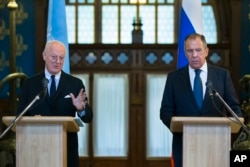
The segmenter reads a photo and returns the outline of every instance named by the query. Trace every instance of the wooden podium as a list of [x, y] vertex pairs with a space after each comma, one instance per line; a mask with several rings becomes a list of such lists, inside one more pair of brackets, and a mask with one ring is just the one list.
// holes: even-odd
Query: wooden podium
[[[231, 133], [236, 133], [240, 130], [241, 126], [235, 122], [237, 120], [233, 118], [229, 119], [225, 117], [173, 117], [171, 122], [171, 126], [170, 128], [172, 132], [183, 132], [183, 167], [229, 167], [230, 165], [231, 136]], [[240, 121], [244, 122], [244, 119], [240, 117]]]
[[[67, 167], [67, 132], [75, 132], [79, 131], [78, 124], [75, 122], [74, 117], [48, 117], [40, 116], [34, 117], [28, 116], [24, 116], [19, 119], [16, 124], [12, 130], [16, 132], [16, 166], [19, 167]], [[3, 121], [7, 126], [16, 118], [11, 116], [3, 117]]]

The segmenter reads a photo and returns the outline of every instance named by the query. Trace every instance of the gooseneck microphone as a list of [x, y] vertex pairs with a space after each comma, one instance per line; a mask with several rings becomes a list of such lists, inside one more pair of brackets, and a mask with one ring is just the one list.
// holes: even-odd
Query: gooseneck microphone
[[47, 95], [47, 91], [48, 83], [49, 82], [47, 78], [43, 78], [42, 80], [43, 90], [43, 96], [45, 97]]
[[209, 94], [212, 99], [214, 95], [214, 93], [212, 83], [213, 82], [209, 80], [208, 82], [207, 80], [206, 86], [208, 89]]
[[241, 125], [241, 126], [249, 136], [250, 134], [250, 132], [247, 126], [242, 122], [241, 122], [239, 118], [226, 102], [224, 100], [217, 91], [213, 88], [212, 81], [207, 81], [206, 85], [208, 89], [209, 93], [210, 96], [212, 101], [213, 101], [213, 104], [216, 109], [218, 108], [214, 102], [213, 96], [215, 95], [221, 102], [234, 118], [235, 118], [239, 125]]
[[41, 98], [40, 96], [41, 96], [45, 97], [43, 98], [44, 100], [47, 94], [47, 90], [48, 80], [45, 78], [42, 79], [42, 85], [43, 87], [42, 91], [37, 94], [34, 98], [28, 105], [20, 114], [16, 116], [14, 120], [10, 123], [3, 133], [0, 135], [0, 139], [2, 139], [5, 134], [10, 130], [23, 115], [32, 107], [35, 102]]

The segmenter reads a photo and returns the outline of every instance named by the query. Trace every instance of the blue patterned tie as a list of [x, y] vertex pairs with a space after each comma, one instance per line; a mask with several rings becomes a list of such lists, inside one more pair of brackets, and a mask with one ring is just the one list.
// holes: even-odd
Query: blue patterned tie
[[51, 81], [50, 92], [50, 97], [51, 97], [55, 94], [56, 90], [55, 76], [56, 75], [52, 75], [51, 77], [52, 83]]
[[203, 95], [202, 82], [200, 76], [201, 71], [202, 70], [199, 69], [195, 70], [195, 72], [196, 76], [195, 74], [194, 85], [194, 91], [193, 89], [195, 97], [197, 104], [200, 110], [202, 105], [203, 99]]

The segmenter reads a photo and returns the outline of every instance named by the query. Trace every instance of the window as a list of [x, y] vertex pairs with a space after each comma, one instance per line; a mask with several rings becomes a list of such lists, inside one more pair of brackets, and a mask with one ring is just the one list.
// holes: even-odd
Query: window
[[[177, 0], [138, 0], [140, 3], [135, 0], [66, 0], [66, 8], [68, 35], [69, 43], [84, 44], [92, 44], [96, 43], [109, 44], [130, 44], [132, 41], [133, 20], [140, 19], [142, 23], [143, 37], [143, 43], [148, 44], [172, 44], [178, 41], [174, 35], [178, 33], [179, 28], [176, 28], [178, 22], [176, 16], [178, 16], [178, 12]], [[206, 36], [208, 43], [217, 43], [217, 31], [215, 14], [211, 1], [206, 0], [202, 0], [203, 22], [204, 35]]]
[[96, 100], [93, 103], [95, 114], [93, 121], [93, 136], [94, 156], [99, 157], [107, 157], [111, 156], [120, 157], [126, 157], [128, 153], [128, 99], [128, 75], [124, 74], [94, 74], [94, 94], [93, 98]]
[[147, 150], [147, 156], [148, 158], [157, 157], [170, 157], [172, 152], [172, 134], [166, 126], [160, 121], [160, 117], [159, 116], [162, 97], [164, 90], [166, 79], [166, 75], [164, 74], [160, 75], [148, 74], [147, 77], [147, 103], [146, 101], [147, 107], [146, 121], [147, 127], [147, 142], [147, 146], [146, 144]]
[[[88, 124], [84, 124], [84, 127], [80, 127], [80, 129], [78, 133], [78, 145], [79, 155], [82, 156], [86, 156], [90, 155], [88, 153], [88, 136], [89, 126]], [[88, 96], [89, 96], [89, 75], [87, 74], [74, 74], [72, 75], [82, 80], [84, 84], [85, 88], [86, 91]], [[76, 112], [76, 116], [77, 118], [77, 114]]]

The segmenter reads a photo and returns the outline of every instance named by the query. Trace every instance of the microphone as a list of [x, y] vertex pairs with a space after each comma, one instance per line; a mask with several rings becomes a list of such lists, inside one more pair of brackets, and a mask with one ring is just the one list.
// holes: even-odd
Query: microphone
[[208, 89], [209, 93], [210, 96], [213, 102], [213, 104], [217, 110], [217, 107], [215, 103], [214, 102], [213, 96], [215, 95], [217, 97], [227, 110], [235, 119], [238, 124], [241, 125], [241, 126], [248, 135], [250, 136], [250, 132], [248, 128], [244, 123], [240, 121], [240, 119], [230, 107], [224, 100], [218, 92], [214, 89], [213, 90], [212, 81], [207, 81], [206, 85]]
[[46, 98], [47, 93], [47, 89], [49, 80], [47, 78], [43, 78], [42, 81], [43, 88], [42, 92], [41, 92], [35, 96], [35, 97], [28, 105], [20, 114], [15, 117], [15, 118], [9, 125], [5, 130], [0, 136], [0, 139], [2, 139], [5, 134], [11, 129], [24, 114], [33, 106], [35, 102], [39, 100], [41, 97], [42, 94], [44, 98], [45, 96]]
[[5, 130], [0, 136], [0, 139], [2, 139], [5, 134], [11, 129], [22, 116], [32, 107], [34, 103], [40, 99], [40, 94], [39, 96], [40, 92], [39, 94], [34, 97], [34, 98], [22, 112], [17, 116], [15, 118], [8, 126]]
[[213, 98], [214, 92], [212, 84], [212, 80], [211, 82], [210, 80], [206, 82], [206, 86], [208, 89], [209, 94], [211, 98]]
[[43, 95], [44, 98], [47, 94], [47, 91], [48, 79], [44, 78], [42, 80], [43, 89], [42, 92], [41, 92], [34, 97], [34, 98], [28, 105], [20, 114], [16, 116], [14, 120], [10, 123], [3, 133], [0, 135], [0, 139], [2, 139], [5, 134], [11, 129], [24, 114], [33, 106], [35, 102], [39, 100], [41, 95]]
[[42, 80], [43, 88], [43, 95], [44, 97], [48, 94], [47, 93], [48, 79], [47, 78], [43, 78]]

